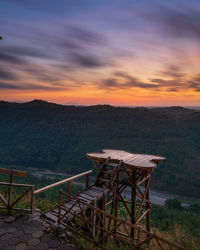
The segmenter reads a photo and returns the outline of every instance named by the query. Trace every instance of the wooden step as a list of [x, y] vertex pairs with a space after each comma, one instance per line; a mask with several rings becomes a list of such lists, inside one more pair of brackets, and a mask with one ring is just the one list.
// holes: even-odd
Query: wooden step
[[109, 175], [114, 173], [114, 170], [102, 170], [101, 173], [105, 174], [109, 174]]
[[91, 186], [89, 190], [94, 190], [96, 192], [101, 193], [105, 193], [106, 190], [103, 188], [95, 186], [92, 186], [92, 188]]
[[50, 211], [48, 212], [43, 215], [45, 219], [46, 219], [53, 223], [56, 223], [58, 219], [58, 216], [55, 215]]
[[80, 193], [77, 197], [78, 199], [80, 197], [85, 199], [89, 201], [90, 202], [94, 201], [95, 199], [95, 197], [91, 197], [90, 195], [84, 193]]
[[93, 190], [89, 189], [91, 190], [87, 190], [83, 193], [97, 199], [99, 199], [103, 196], [103, 192], [97, 192], [94, 190]]
[[107, 164], [106, 165], [106, 166], [117, 167], [119, 164], [111, 162]]
[[[66, 216], [61, 220], [65, 223], [70, 222], [68, 221], [73, 220], [74, 217], [81, 212], [81, 209], [86, 210], [88, 207], [86, 205], [82, 204], [77, 201], [72, 199], [73, 200], [66, 200], [62, 203], [60, 214], [61, 212], [61, 216], [66, 214]], [[89, 204], [93, 203], [93, 201], [101, 199], [104, 194], [105, 196], [106, 190], [106, 189], [99, 187], [96, 186], [92, 186], [87, 189], [78, 193], [76, 197], [84, 202]], [[58, 219], [59, 207], [60, 206], [56, 205], [49, 211], [43, 214], [43, 217], [52, 223], [57, 223]], [[107, 181], [105, 182], [111, 181], [106, 179], [100, 178], [99, 180], [104, 182]], [[67, 214], [66, 212], [67, 209]]]
[[98, 178], [97, 182], [110, 182], [111, 180], [110, 179]]

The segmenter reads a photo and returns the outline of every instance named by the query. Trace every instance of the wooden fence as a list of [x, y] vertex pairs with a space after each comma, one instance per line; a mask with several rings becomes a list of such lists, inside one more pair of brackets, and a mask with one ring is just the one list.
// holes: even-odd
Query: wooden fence
[[[76, 179], [82, 177], [86, 176], [85, 183], [85, 188], [87, 188], [89, 184], [89, 178], [92, 171], [87, 171], [68, 178], [52, 184], [39, 189], [34, 191], [34, 185], [23, 184], [13, 183], [13, 177], [15, 176], [26, 177], [26, 172], [22, 171], [6, 169], [0, 169], [0, 173], [5, 174], [9, 174], [10, 176], [10, 182], [0, 182], [0, 186], [3, 186], [8, 188], [4, 195], [0, 193], [0, 205], [1, 203], [0, 208], [5, 209], [7, 209], [10, 214], [11, 210], [24, 211], [34, 213], [35, 197], [36, 195], [46, 191], [57, 186], [67, 183], [67, 186], [68, 194], [71, 194], [71, 182]], [[21, 194], [17, 195], [18, 196], [13, 197], [13, 188], [18, 188], [18, 192], [20, 187], [24, 189]], [[20, 207], [19, 202], [23, 201], [22, 200], [31, 208], [24, 208]]]
[[[12, 183], [0, 182], [0, 186], [6, 186], [8, 189], [8, 195], [6, 195], [0, 194], [0, 202], [4, 204], [0, 206], [1, 209], [7, 209], [9, 214], [12, 211], [10, 210], [24, 211], [33, 213], [34, 209], [34, 187], [33, 185], [23, 184]], [[20, 195], [13, 197], [13, 188], [19, 188], [24, 189]], [[19, 202], [23, 201], [22, 200], [30, 206], [30, 208], [23, 208], [19, 206]]]

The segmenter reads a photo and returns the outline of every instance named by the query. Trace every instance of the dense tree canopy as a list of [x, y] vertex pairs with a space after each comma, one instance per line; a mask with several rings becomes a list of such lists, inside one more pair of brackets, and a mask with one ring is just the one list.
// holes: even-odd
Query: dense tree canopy
[[93, 168], [92, 163], [85, 156], [87, 152], [99, 151], [104, 148], [110, 148], [127, 150], [133, 152], [162, 155], [167, 158], [166, 162], [160, 164], [153, 174], [152, 185], [159, 189], [195, 197], [199, 197], [200, 182], [200, 112], [179, 107], [165, 108], [130, 108], [114, 107], [107, 105], [92, 106], [88, 107], [64, 106], [36, 100], [31, 102], [22, 104], [16, 103], [0, 102], [0, 163], [8, 165], [11, 164], [53, 169], [54, 170], [60, 170], [71, 173], [79, 172]]

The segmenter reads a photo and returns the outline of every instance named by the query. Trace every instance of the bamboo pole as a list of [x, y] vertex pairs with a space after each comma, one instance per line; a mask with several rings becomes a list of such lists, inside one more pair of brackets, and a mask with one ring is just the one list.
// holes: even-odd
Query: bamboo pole
[[[150, 208], [151, 208], [149, 202], [147, 202], [146, 203], [146, 210], [148, 210], [149, 208], [149, 211], [146, 215], [146, 230], [149, 231], [150, 231]], [[150, 201], [150, 194], [149, 189], [150, 179], [150, 175], [149, 177], [145, 182], [145, 187], [147, 190], [146, 195], [146, 199], [149, 201]]]
[[[133, 170], [132, 175], [132, 180], [131, 195], [131, 224], [135, 225], [136, 221], [136, 194], [136, 185], [135, 181], [136, 177], [136, 170]], [[134, 243], [135, 237], [135, 232], [134, 228], [131, 228], [131, 237]]]

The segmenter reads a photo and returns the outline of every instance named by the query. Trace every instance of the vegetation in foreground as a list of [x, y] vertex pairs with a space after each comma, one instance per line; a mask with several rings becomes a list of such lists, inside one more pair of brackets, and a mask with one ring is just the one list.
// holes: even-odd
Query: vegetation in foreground
[[[195, 250], [200, 249], [200, 203], [196, 202], [191, 203], [189, 207], [185, 210], [181, 205], [181, 201], [177, 199], [170, 199], [166, 201], [165, 207], [153, 205], [151, 213], [151, 223], [153, 232], [160, 236], [176, 243], [186, 248], [186, 249]], [[67, 191], [66, 184], [47, 191], [43, 193], [36, 197], [36, 207], [38, 208], [43, 212], [51, 208], [54, 204], [58, 203], [58, 191], [61, 187], [65, 191]], [[51, 180], [44, 177], [40, 179], [30, 175], [28, 177], [23, 179], [19, 178], [16, 178], [15, 182], [34, 184], [38, 188], [45, 186], [60, 180], [61, 177], [57, 176], [56, 179]], [[84, 247], [88, 249], [93, 249], [91, 243], [87, 242], [83, 239], [76, 235], [74, 241], [78, 247]], [[119, 213], [120, 217], [127, 219], [128, 217], [124, 207], [120, 205]], [[84, 187], [80, 185], [72, 184], [72, 193], [76, 193]], [[8, 176], [0, 176], [0, 181], [8, 181]], [[20, 207], [27, 207], [26, 201], [20, 203]], [[18, 196], [20, 191], [16, 190], [14, 194], [14, 199]], [[1, 193], [6, 194], [5, 186], [2, 190], [2, 186], [0, 192]], [[156, 249], [156, 246], [152, 245], [152, 249]], [[120, 249], [125, 249], [123, 245]]]

